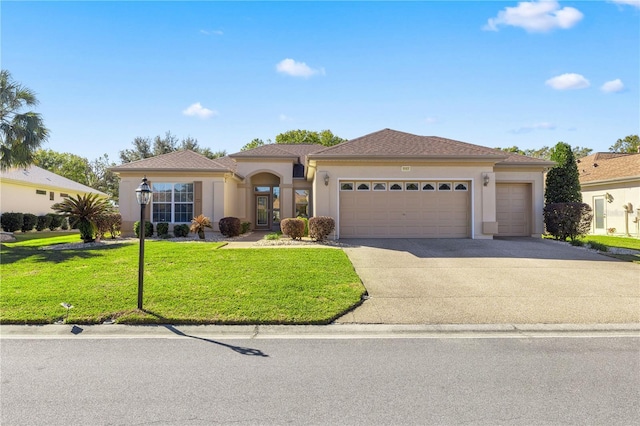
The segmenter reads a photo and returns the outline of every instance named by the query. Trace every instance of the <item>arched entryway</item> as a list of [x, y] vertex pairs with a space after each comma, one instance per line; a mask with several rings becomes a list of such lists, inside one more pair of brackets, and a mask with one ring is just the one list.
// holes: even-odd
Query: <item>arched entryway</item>
[[280, 188], [281, 179], [276, 175], [266, 172], [254, 174], [251, 178], [251, 192], [252, 190], [251, 200], [254, 229], [259, 230], [276, 231], [280, 230], [281, 211]]

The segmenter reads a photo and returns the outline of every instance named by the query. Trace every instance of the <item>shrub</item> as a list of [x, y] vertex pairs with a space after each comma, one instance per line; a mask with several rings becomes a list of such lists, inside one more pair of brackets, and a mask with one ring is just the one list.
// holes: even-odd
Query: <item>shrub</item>
[[18, 213], [9, 212], [3, 213], [0, 217], [0, 225], [5, 232], [14, 232], [19, 230], [22, 228], [24, 217], [23, 213]]
[[157, 234], [159, 237], [163, 237], [168, 236], [169, 230], [169, 224], [166, 222], [159, 222], [161, 223], [157, 223], [156, 228]]
[[544, 219], [546, 230], [556, 239], [565, 241], [569, 237], [572, 241], [582, 236], [586, 235], [591, 229], [591, 222], [593, 217], [592, 210], [589, 205], [583, 203], [572, 202], [568, 203], [552, 203], [545, 206], [544, 211]]
[[[145, 233], [144, 237], [147, 238], [152, 237], [154, 229], [153, 224], [149, 221], [145, 221]], [[141, 237], [140, 236], [140, 221], [136, 221], [134, 224], [134, 232], [137, 238]]]
[[176, 238], [187, 237], [189, 233], [189, 225], [183, 224], [181, 225], [174, 225], [173, 230], [174, 235]]
[[264, 239], [267, 240], [279, 240], [281, 233], [272, 233], [265, 235]]
[[115, 239], [120, 232], [122, 220], [121, 215], [117, 213], [110, 213], [101, 215], [96, 218], [95, 222], [97, 229], [96, 236], [101, 237], [108, 232], [110, 233], [112, 239]]
[[304, 237], [308, 237], [309, 235], [309, 219], [305, 217], [298, 216], [297, 219], [299, 219], [303, 221], [305, 225], [304, 233], [303, 235]]
[[582, 247], [584, 246], [584, 242], [578, 239], [575, 239], [570, 241], [570, 245], [577, 247]]
[[50, 225], [52, 220], [50, 216], [46, 215], [42, 215], [37, 217], [36, 230], [38, 231], [42, 231], [49, 228]]
[[21, 231], [23, 232], [27, 232], [33, 230], [37, 223], [37, 216], [33, 214], [28, 213], [24, 213], [26, 214], [23, 214], [23, 223], [21, 227]]
[[249, 231], [251, 226], [251, 222], [242, 222], [241, 225], [241, 234], [243, 234]]
[[240, 219], [236, 217], [225, 217], [220, 219], [219, 224], [220, 233], [226, 237], [234, 237], [240, 235], [241, 225]]
[[69, 228], [69, 226], [68, 221], [66, 217], [62, 216], [61, 219], [62, 219], [61, 228], [63, 230], [68, 230]]
[[313, 239], [317, 241], [321, 241], [325, 240], [328, 235], [335, 229], [335, 222], [332, 217], [322, 216], [314, 217], [309, 219], [309, 236]]
[[85, 242], [90, 242], [94, 240], [94, 234], [96, 230], [95, 221], [98, 216], [113, 212], [113, 206], [108, 200], [94, 193], [82, 195], [77, 195], [77, 197], [70, 196], [63, 201], [52, 206], [53, 210], [69, 218], [70, 224], [72, 228], [78, 228], [80, 231], [81, 239]]
[[593, 241], [592, 241], [587, 244], [590, 246], [591, 250], [592, 249], [603, 252], [608, 252], [609, 247], [607, 245]]
[[212, 228], [212, 224], [210, 219], [202, 214], [201, 214], [193, 218], [191, 222], [190, 231], [194, 233], [197, 233], [200, 239], [205, 239], [205, 228]]
[[286, 218], [281, 221], [280, 226], [282, 233], [288, 236], [293, 239], [299, 239], [303, 238], [305, 225], [303, 220], [291, 218]]
[[62, 216], [57, 214], [51, 213], [46, 214], [51, 217], [51, 222], [49, 226], [49, 230], [53, 231], [61, 227], [63, 224], [65, 218]]

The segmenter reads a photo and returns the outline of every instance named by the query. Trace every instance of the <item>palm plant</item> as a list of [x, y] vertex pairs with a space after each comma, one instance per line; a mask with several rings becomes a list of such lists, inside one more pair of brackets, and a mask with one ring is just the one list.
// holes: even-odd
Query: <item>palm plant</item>
[[96, 222], [98, 218], [106, 214], [113, 212], [113, 208], [108, 200], [94, 193], [90, 193], [83, 195], [77, 195], [77, 199], [71, 196], [62, 202], [53, 205], [52, 209], [58, 213], [69, 218], [69, 222], [72, 227], [75, 226], [79, 229], [81, 238], [85, 242], [91, 242], [95, 240], [96, 226]]
[[44, 125], [42, 117], [33, 111], [20, 112], [26, 106], [35, 106], [38, 102], [33, 91], [12, 80], [11, 75], [7, 70], [0, 70], [0, 169], [5, 170], [11, 167], [20, 167], [27, 166], [33, 163], [33, 154], [48, 137], [49, 131]]
[[205, 239], [205, 233], [204, 235], [205, 228], [212, 228], [212, 224], [210, 219], [202, 214], [198, 216], [193, 218], [191, 226], [190, 231], [199, 235], [200, 239]]

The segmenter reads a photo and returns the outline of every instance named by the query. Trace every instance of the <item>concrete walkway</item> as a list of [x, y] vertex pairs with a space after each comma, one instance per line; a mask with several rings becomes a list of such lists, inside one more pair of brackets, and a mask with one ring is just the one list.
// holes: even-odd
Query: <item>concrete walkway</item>
[[336, 323], [379, 324], [606, 324], [640, 323], [640, 265], [619, 261], [609, 257], [549, 240], [522, 238], [495, 240], [357, 239], [340, 240], [354, 247], [344, 249], [369, 292], [369, 299], [353, 311], [338, 319]]

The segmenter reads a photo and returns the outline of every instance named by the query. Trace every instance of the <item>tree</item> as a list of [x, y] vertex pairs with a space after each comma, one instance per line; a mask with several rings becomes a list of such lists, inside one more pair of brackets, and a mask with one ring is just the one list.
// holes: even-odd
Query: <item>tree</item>
[[69, 218], [69, 222], [72, 227], [77, 226], [80, 232], [81, 239], [85, 242], [90, 242], [94, 241], [97, 228], [96, 223], [99, 217], [113, 212], [112, 204], [105, 198], [101, 198], [98, 194], [92, 193], [82, 195], [78, 195], [75, 199], [72, 195], [59, 203], [55, 203], [52, 207], [53, 210], [60, 214]]
[[34, 155], [34, 161], [36, 165], [46, 170], [87, 186], [91, 186], [91, 168], [89, 162], [86, 158], [70, 153], [61, 153], [48, 149], [38, 149]]
[[110, 161], [108, 155], [104, 153], [104, 155], [94, 160], [89, 163], [90, 171], [89, 180], [87, 185], [95, 189], [108, 194], [115, 203], [118, 203], [119, 189], [119, 179], [109, 168], [116, 166], [116, 163]]
[[609, 151], [613, 152], [622, 153], [640, 153], [640, 139], [638, 135], [629, 135], [622, 139], [618, 139], [615, 144], [610, 147]]
[[33, 91], [12, 80], [11, 74], [6, 70], [0, 70], [0, 169], [5, 170], [11, 167], [24, 167], [33, 163], [33, 154], [49, 136], [49, 130], [45, 127], [41, 115], [32, 111], [21, 112], [23, 108], [37, 105], [38, 101]]
[[133, 149], [126, 149], [119, 152], [120, 159], [123, 164], [172, 152], [180, 150], [191, 150], [199, 153], [211, 159], [218, 158], [226, 155], [226, 151], [223, 150], [214, 152], [209, 148], [200, 148], [198, 141], [190, 136], [179, 141], [178, 137], [167, 131], [164, 137], [156, 136], [153, 141], [153, 147], [150, 137], [136, 137], [133, 142]]
[[[265, 145], [264, 141], [258, 138], [255, 138], [250, 142], [244, 145], [241, 149], [241, 151], [245, 151], [249, 150]], [[267, 144], [270, 144], [271, 142], [272, 141], [268, 140]]]
[[575, 156], [570, 145], [563, 142], [560, 142], [551, 149], [551, 160], [558, 164], [547, 173], [545, 193], [545, 204], [558, 203], [582, 202], [582, 197], [579, 179], [579, 173]]
[[[516, 154], [523, 155], [534, 158], [549, 160], [551, 159], [551, 151], [552, 151], [549, 147], [545, 146], [539, 149], [527, 149], [523, 150], [516, 146], [514, 146], [507, 148], [495, 148], [503, 151]], [[585, 148], [577, 146], [571, 149], [572, 150], [576, 159], [578, 159], [589, 155], [593, 150], [590, 148]]]
[[320, 132], [304, 130], [296, 130], [291, 130], [280, 134], [276, 136], [276, 144], [317, 144], [325, 146], [333, 146], [342, 142], [346, 141], [346, 140], [335, 135], [329, 130], [323, 130]]

